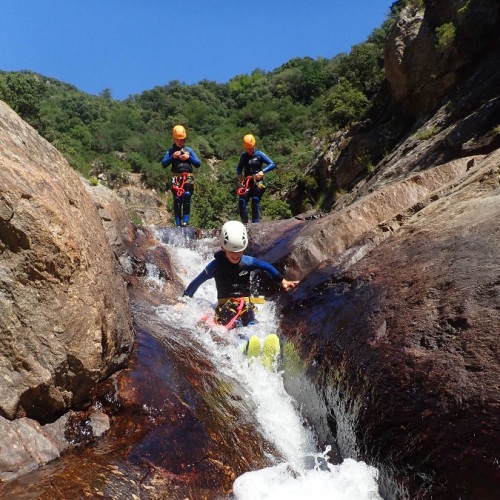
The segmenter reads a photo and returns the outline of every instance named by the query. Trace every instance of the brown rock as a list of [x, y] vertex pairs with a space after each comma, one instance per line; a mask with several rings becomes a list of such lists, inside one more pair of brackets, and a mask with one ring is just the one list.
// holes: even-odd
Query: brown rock
[[[410, 4], [402, 11], [390, 34], [384, 52], [385, 73], [395, 99], [404, 109], [415, 117], [422, 116], [436, 105], [437, 101], [454, 87], [461, 79], [461, 73], [468, 64], [476, 60], [483, 53], [498, 44], [497, 34], [500, 21], [498, 1], [490, 0], [466, 3], [444, 0], [425, 1], [425, 9], [419, 10]], [[448, 47], [439, 47], [439, 29], [445, 25], [452, 26], [455, 34]]]
[[[372, 247], [390, 234], [391, 229], [385, 222], [405, 210], [409, 210], [428, 198], [433, 191], [465, 174], [471, 158], [463, 158], [413, 175], [400, 182], [389, 184], [377, 191], [362, 198], [342, 211], [335, 211], [322, 218], [309, 222], [293, 237], [293, 241], [288, 243], [290, 251], [285, 260], [293, 278], [302, 278], [322, 262], [326, 260], [339, 263], [349, 260], [351, 263], [358, 260]], [[377, 235], [371, 235], [372, 244], [367, 240], [362, 241], [368, 233], [378, 228]]]
[[398, 20], [394, 25], [384, 51], [384, 65], [387, 79], [389, 83], [394, 97], [409, 112], [415, 116], [420, 116], [432, 108], [438, 99], [442, 96], [456, 83], [458, 70], [464, 66], [466, 61], [453, 44], [446, 50], [441, 50], [437, 48], [436, 26], [430, 25], [427, 11], [418, 10], [410, 6], [403, 10]]
[[115, 254], [119, 259], [127, 254], [127, 250], [131, 243], [135, 237], [135, 229], [132, 223], [123, 199], [110, 189], [102, 184], [95, 186], [82, 177], [81, 180], [88, 194], [97, 208], [109, 242]]
[[[319, 434], [336, 436], [343, 455], [365, 460], [380, 468], [383, 497], [436, 498], [493, 498], [499, 486], [496, 454], [500, 446], [499, 420], [500, 416], [500, 355], [500, 222], [500, 149], [447, 183], [443, 177], [436, 185], [437, 189], [410, 206], [401, 197], [397, 202], [404, 209], [354, 242], [370, 216], [356, 217], [356, 213], [348, 210], [338, 214], [348, 227], [322, 225], [321, 237], [307, 233], [311, 250], [306, 247], [306, 226], [300, 239], [301, 246], [292, 251], [296, 270], [331, 252], [332, 258], [322, 262], [304, 280], [285, 308], [282, 326], [289, 340], [301, 354], [302, 360], [298, 365], [313, 390], [301, 392], [297, 371], [287, 374], [287, 386], [309, 412], [309, 417], [316, 423]], [[378, 214], [392, 212], [398, 190], [412, 196], [430, 180], [419, 177], [407, 181], [420, 186], [402, 190], [405, 182], [395, 185], [378, 200]], [[322, 219], [309, 224], [323, 224]]]
[[165, 203], [154, 191], [137, 185], [128, 185], [120, 188], [117, 192], [118, 196], [124, 201], [130, 213], [141, 220], [141, 225], [145, 225], [166, 226], [172, 223], [172, 219], [171, 214], [166, 210]]
[[4, 104], [0, 102], [0, 330], [2, 334], [0, 342], [0, 413], [10, 419], [23, 415], [38, 419], [45, 419], [87, 399], [94, 384], [123, 365], [129, 354], [133, 339], [130, 310], [123, 280], [113, 272], [114, 259], [99, 217], [78, 176], [58, 152]]

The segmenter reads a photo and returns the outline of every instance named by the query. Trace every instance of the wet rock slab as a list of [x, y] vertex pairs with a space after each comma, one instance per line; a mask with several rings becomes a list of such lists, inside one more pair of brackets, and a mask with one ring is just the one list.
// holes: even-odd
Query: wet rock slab
[[[201, 347], [182, 343], [182, 336], [168, 331], [167, 327], [151, 320], [156, 299], [146, 304], [145, 295], [140, 290], [133, 301], [137, 341], [129, 367], [100, 385], [92, 404], [110, 419], [111, 429], [90, 446], [73, 446], [57, 460], [31, 473], [0, 486], [0, 496], [15, 498], [22, 494], [26, 498], [66, 498], [83, 496], [103, 496], [111, 498], [218, 498], [230, 493], [234, 479], [246, 471], [270, 465], [269, 454], [277, 453], [257, 430], [252, 415], [255, 410], [247, 407], [237, 381], [223, 379], [201, 351]], [[88, 419], [89, 428], [101, 427], [103, 415]]]
[[[322, 416], [318, 410], [316, 422], [338, 438], [343, 454], [366, 460], [380, 468], [384, 493], [390, 496], [402, 491], [411, 497], [493, 498], [500, 485], [498, 470], [500, 399], [499, 383], [500, 377], [500, 218], [500, 151], [487, 157], [460, 180], [432, 194], [409, 216], [395, 219], [388, 237], [346, 267], [338, 259], [321, 263], [303, 282], [293, 297], [284, 301], [282, 327], [287, 338], [300, 353], [301, 368], [323, 402]], [[289, 379], [288, 385], [298, 400], [306, 403], [309, 397]]]

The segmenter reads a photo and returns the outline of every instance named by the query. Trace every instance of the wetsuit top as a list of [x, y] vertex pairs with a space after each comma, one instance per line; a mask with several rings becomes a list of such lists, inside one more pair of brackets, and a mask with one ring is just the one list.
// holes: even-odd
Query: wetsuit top
[[[185, 173], [183, 172], [192, 173], [193, 171], [193, 166], [199, 168], [201, 164], [200, 160], [197, 157], [192, 148], [184, 146], [183, 148], [179, 148], [174, 144], [166, 153], [161, 163], [165, 167], [172, 165], [172, 173], [174, 174]], [[174, 152], [182, 150], [181, 149], [189, 153], [189, 158], [186, 162], [179, 159], [174, 159], [173, 156]]]
[[[268, 172], [275, 168], [275, 163], [262, 152], [257, 149], [251, 156], [246, 151], [241, 155], [239, 163], [236, 170], [238, 175], [244, 172], [245, 177], [251, 176], [256, 174], [262, 170], [264, 174]], [[267, 165], [263, 170], [262, 166], [263, 164]]]
[[250, 271], [263, 270], [279, 282], [283, 279], [282, 275], [269, 263], [244, 254], [238, 264], [231, 263], [226, 257], [224, 252], [221, 250], [214, 255], [214, 259], [205, 268], [188, 286], [184, 292], [185, 296], [192, 297], [201, 284], [214, 277], [216, 284], [218, 298], [224, 298], [250, 296]]

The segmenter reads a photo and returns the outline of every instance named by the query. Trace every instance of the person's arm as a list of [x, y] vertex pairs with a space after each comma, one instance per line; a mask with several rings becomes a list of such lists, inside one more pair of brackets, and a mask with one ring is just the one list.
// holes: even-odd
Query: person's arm
[[264, 174], [269, 172], [275, 168], [276, 166], [274, 162], [262, 152], [260, 151], [256, 151], [256, 153], [262, 161], [267, 166], [255, 175], [256, 180], [261, 180], [264, 176]]
[[167, 167], [168, 166], [172, 163], [173, 159], [173, 148], [169, 148], [171, 149], [168, 149], [161, 163], [163, 167]]
[[247, 258], [247, 262], [251, 270], [263, 270], [278, 282], [279, 282], [281, 287], [286, 291], [296, 287], [298, 285], [299, 281], [290, 281], [286, 280], [276, 268], [269, 263], [265, 261], [257, 259], [253, 257], [247, 256], [243, 256]]
[[245, 153], [243, 153], [240, 157], [239, 163], [238, 164], [236, 170], [237, 175], [240, 182], [243, 182], [244, 178], [243, 173], [244, 161]]
[[194, 294], [197, 290], [203, 283], [209, 279], [213, 278], [215, 275], [216, 263], [215, 259], [209, 263], [201, 273], [193, 280], [191, 282], [185, 290], [183, 296], [193, 297]]
[[267, 165], [262, 171], [264, 174], [269, 172], [275, 168], [276, 166], [274, 162], [262, 152], [258, 150], [258, 153], [263, 162]]
[[189, 154], [189, 160], [192, 165], [197, 168], [199, 168], [201, 164], [201, 162], [196, 155], [193, 149], [189, 147], [184, 147], [184, 150], [188, 152]]
[[290, 281], [283, 278], [281, 282], [281, 287], [286, 291], [297, 287], [299, 282], [298, 280], [296, 281]]

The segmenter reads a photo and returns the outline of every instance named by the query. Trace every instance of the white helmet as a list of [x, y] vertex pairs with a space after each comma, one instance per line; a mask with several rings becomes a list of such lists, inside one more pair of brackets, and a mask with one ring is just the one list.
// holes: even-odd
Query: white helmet
[[234, 252], [239, 252], [245, 250], [248, 244], [247, 230], [243, 223], [236, 221], [227, 221], [222, 227], [220, 237], [220, 242], [223, 249]]

